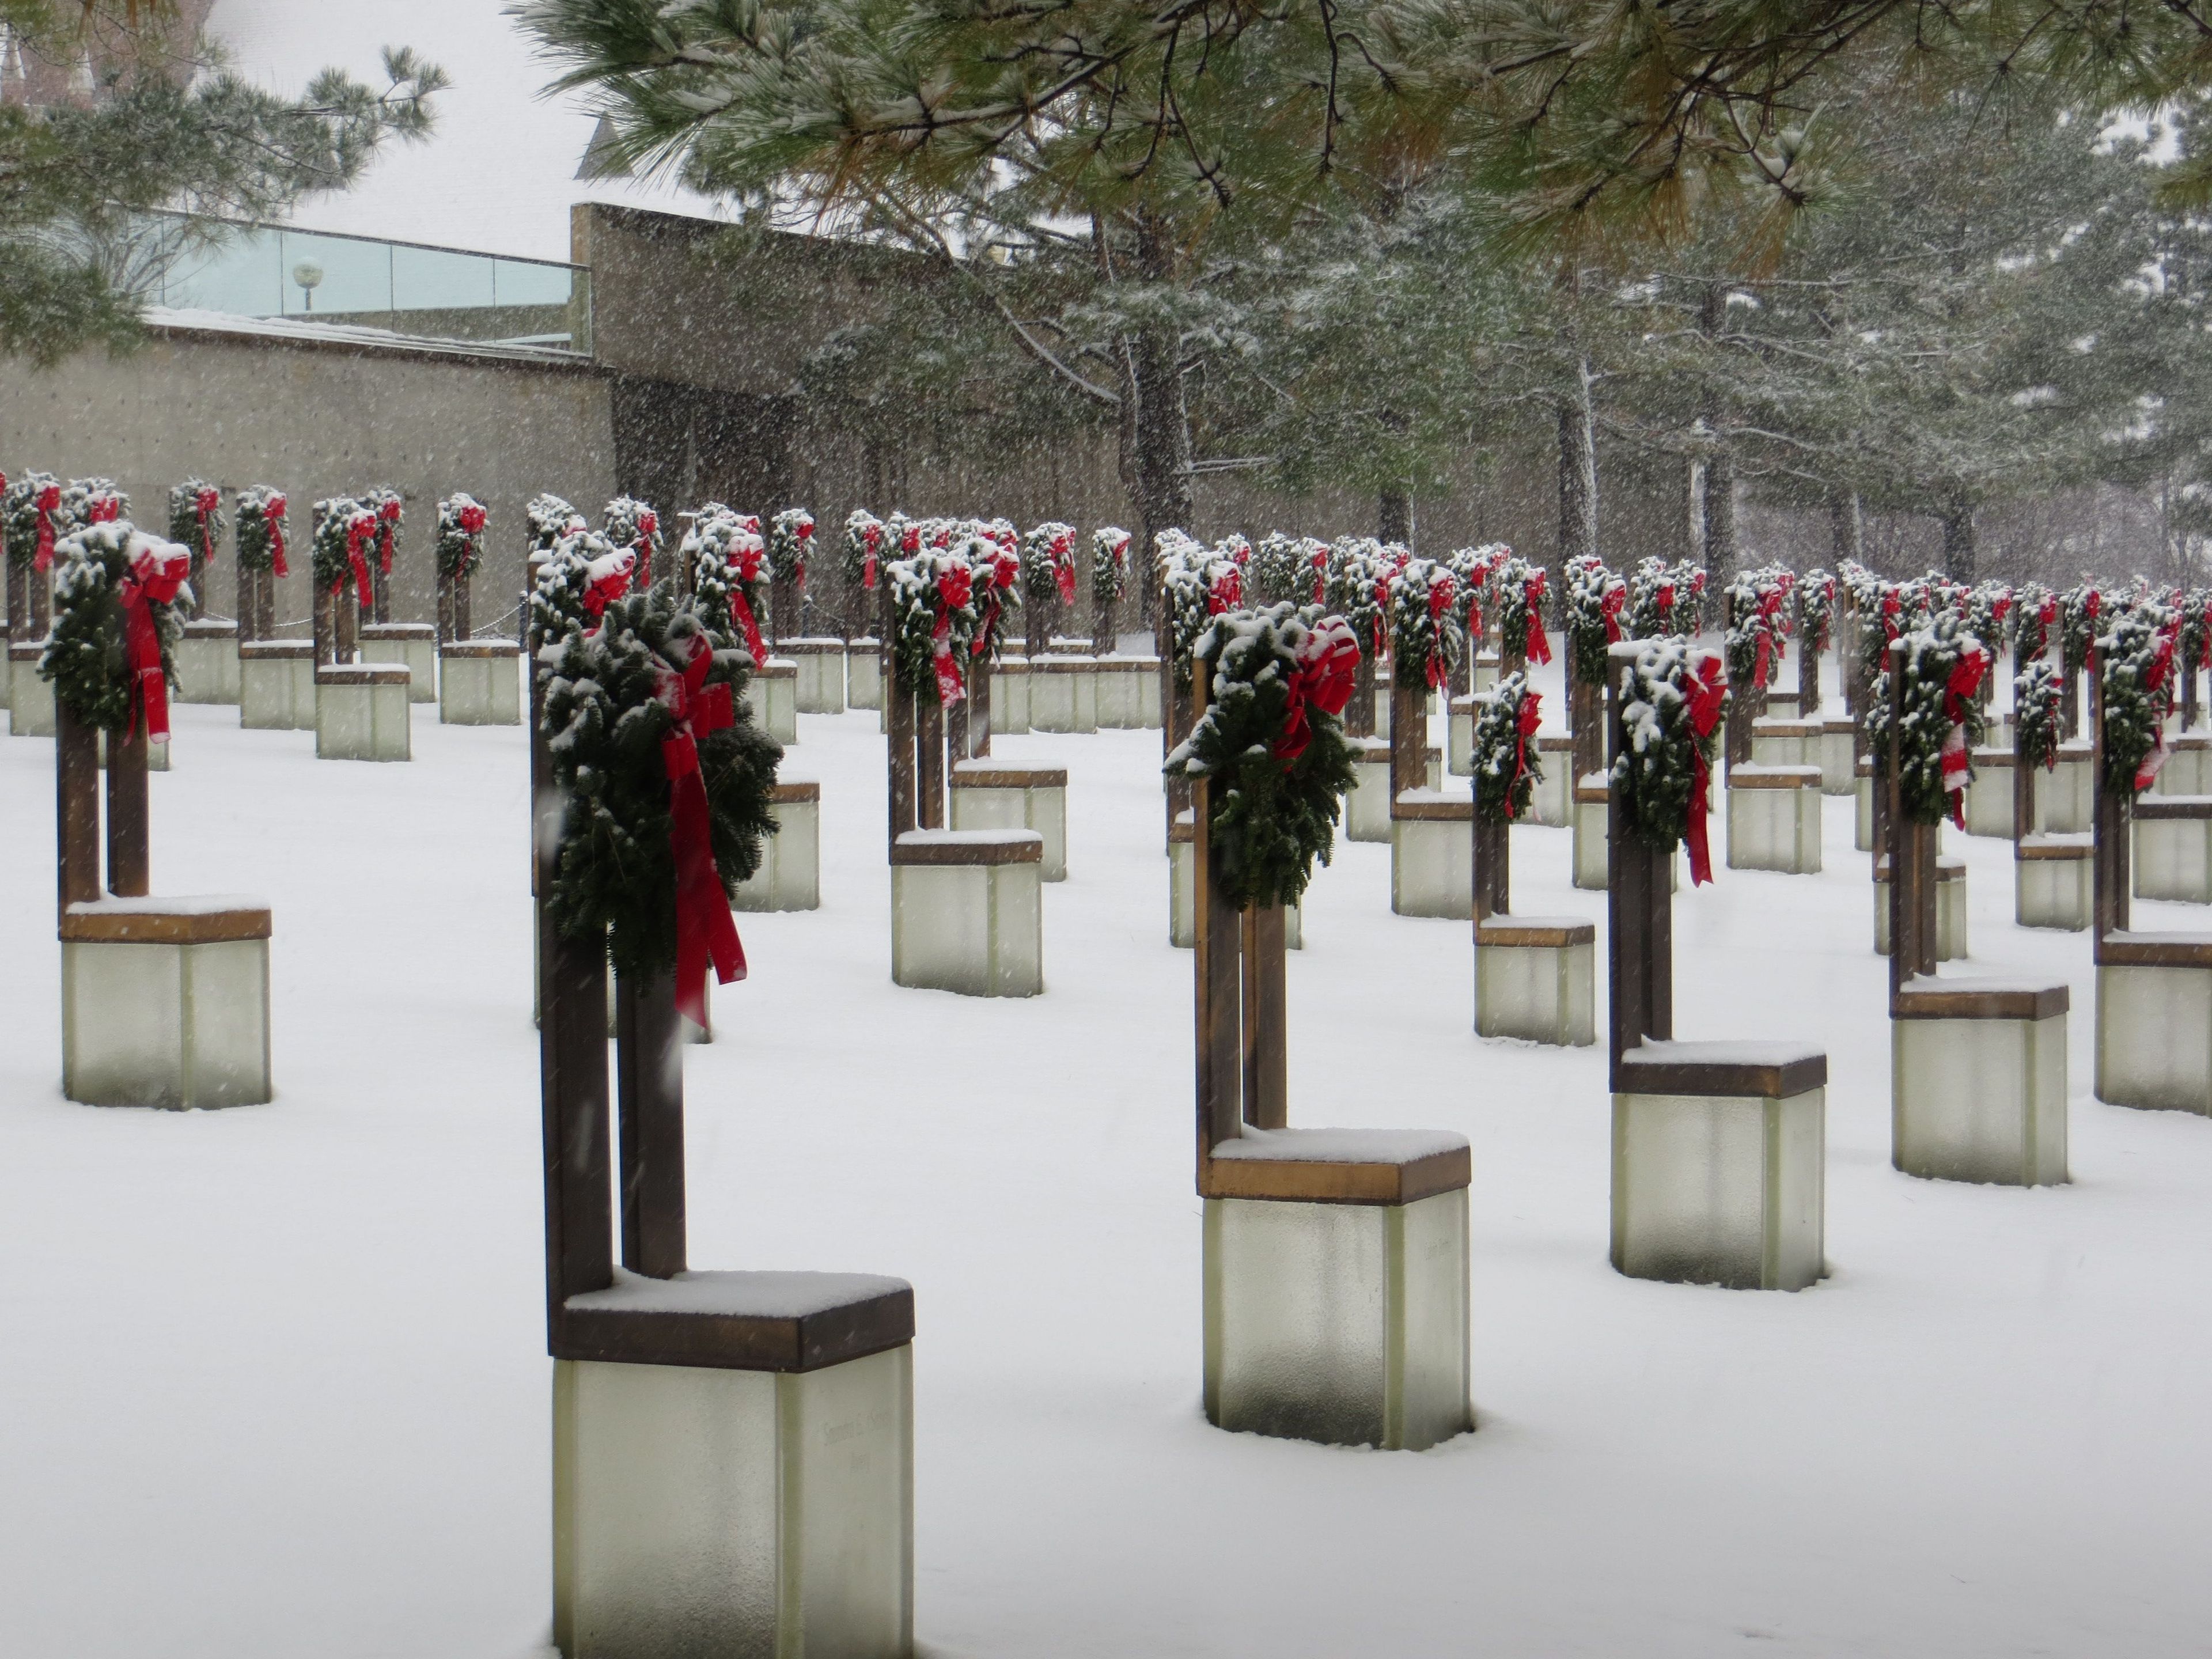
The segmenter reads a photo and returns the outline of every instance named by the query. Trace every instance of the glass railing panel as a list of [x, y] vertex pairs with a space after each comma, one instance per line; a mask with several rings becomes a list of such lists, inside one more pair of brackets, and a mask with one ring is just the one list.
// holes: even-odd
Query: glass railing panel
[[392, 308], [392, 246], [323, 234], [288, 230], [279, 233], [280, 258], [284, 285], [286, 314], [329, 313], [337, 315], [390, 312]]
[[494, 274], [497, 262], [485, 257], [461, 252], [395, 245], [392, 250], [394, 308], [402, 311], [489, 307], [501, 303]]

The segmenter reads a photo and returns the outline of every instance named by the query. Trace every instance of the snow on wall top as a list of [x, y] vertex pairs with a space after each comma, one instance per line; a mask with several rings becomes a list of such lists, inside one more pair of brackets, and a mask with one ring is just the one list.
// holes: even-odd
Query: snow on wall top
[[343, 7], [321, 0], [216, 0], [209, 27], [238, 73], [273, 90], [296, 94], [317, 70], [332, 64], [380, 85], [380, 51], [386, 45], [411, 46], [447, 71], [453, 84], [437, 99], [437, 124], [427, 143], [391, 147], [349, 192], [309, 198], [295, 210], [291, 222], [303, 227], [564, 262], [571, 257], [568, 222], [570, 204], [588, 199], [702, 216], [720, 216], [708, 199], [672, 185], [574, 177], [592, 135], [596, 117], [581, 96], [540, 97], [551, 71], [503, 11], [507, 0], [351, 0]]

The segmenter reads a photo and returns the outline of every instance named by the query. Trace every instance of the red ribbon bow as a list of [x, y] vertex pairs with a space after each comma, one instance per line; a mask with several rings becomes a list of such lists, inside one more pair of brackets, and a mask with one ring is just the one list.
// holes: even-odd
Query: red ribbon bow
[[380, 504], [377, 514], [376, 536], [379, 551], [380, 573], [388, 576], [391, 572], [397, 527], [402, 515], [402, 503], [396, 499], [385, 501]]
[[635, 560], [635, 552], [629, 549], [622, 549], [589, 562], [586, 567], [586, 587], [580, 602], [594, 619], [601, 617], [607, 605], [627, 592]]
[[[347, 527], [347, 554], [358, 601], [365, 604], [372, 602], [374, 591], [365, 552], [366, 544], [376, 532], [378, 521], [374, 515], [363, 514], [350, 519]], [[342, 572], [333, 581], [331, 592], [335, 594], [343, 592], [348, 577]]]
[[734, 544], [726, 563], [737, 580], [729, 594], [732, 610], [744, 635], [747, 649], [757, 667], [766, 665], [769, 655], [747, 594], [751, 585], [757, 580], [764, 550], [757, 537], [748, 532], [747, 540]]
[[672, 726], [662, 740], [664, 769], [671, 787], [671, 843], [675, 862], [677, 932], [676, 1001], [679, 1012], [702, 1027], [708, 1022], [705, 976], [710, 959], [722, 984], [745, 978], [747, 963], [713, 852], [708, 805], [698, 757], [696, 739], [732, 725], [733, 714], [729, 685], [705, 684], [714, 655], [706, 640], [695, 638], [692, 659], [682, 673], [665, 673], [660, 677], [659, 697], [671, 714]]
[[952, 611], [966, 608], [973, 598], [973, 578], [968, 565], [959, 562], [940, 573], [937, 585], [940, 607], [933, 635], [933, 659], [940, 703], [948, 708], [964, 700], [964, 684], [951, 644]]
[[210, 488], [196, 491], [195, 507], [202, 548], [204, 562], [211, 562], [216, 553], [209, 522], [210, 516], [221, 504], [219, 492]]
[[1691, 675], [1685, 687], [1692, 729], [1696, 740], [1692, 745], [1693, 788], [1689, 807], [1686, 836], [1693, 886], [1712, 881], [1707, 826], [1710, 768], [1702, 746], [1720, 720], [1728, 690], [1722, 660], [1717, 653], [1702, 651], [1692, 653]]
[[264, 508], [264, 520], [270, 538], [273, 574], [279, 579], [289, 576], [282, 525], [288, 506], [286, 496], [277, 493], [268, 497]]
[[1527, 772], [1526, 748], [1528, 739], [1535, 735], [1540, 721], [1540, 693], [1525, 688], [1519, 706], [1516, 726], [1516, 757], [1514, 775], [1507, 793], [1505, 804], [1508, 817], [1517, 817], [1514, 792]]
[[863, 589], [871, 591], [877, 586], [879, 549], [884, 530], [879, 524], [871, 524], [863, 528], [862, 544], [864, 556]]
[[1540, 570], [1528, 578], [1523, 586], [1528, 613], [1528, 631], [1524, 655], [1540, 665], [1549, 665], [1553, 658], [1540, 617], [1540, 605], [1547, 591], [1547, 574]]
[[1950, 725], [1939, 752], [1939, 764], [1943, 788], [1951, 797], [1953, 823], [1964, 830], [1966, 791], [1971, 780], [1971, 760], [1967, 750], [1965, 724], [1968, 701], [1976, 695], [1990, 663], [1986, 651], [1977, 646], [1963, 652], [1946, 680], [1944, 714]]
[[1324, 603], [1325, 586], [1329, 553], [1326, 547], [1316, 548], [1312, 556], [1312, 564], [1314, 574], [1314, 584], [1312, 603], [1318, 605]]
[[1608, 645], [1620, 642], [1624, 636], [1619, 620], [1627, 598], [1626, 586], [1615, 586], [1609, 588], [1601, 599], [1600, 609]]
[[1431, 651], [1425, 666], [1427, 687], [1433, 691], [1445, 680], [1444, 653], [1442, 648], [1441, 619], [1448, 613], [1456, 595], [1456, 582], [1448, 574], [1431, 584], [1428, 598], [1428, 612], [1431, 626], [1437, 633], [1439, 648]]
[[2149, 787], [2170, 757], [2164, 728], [2166, 715], [2171, 711], [2171, 690], [2176, 640], [2175, 628], [2160, 629], [2145, 689], [2152, 696], [2154, 713], [2153, 748], [2139, 764], [2132, 786], [2137, 793]]
[[1241, 602], [1241, 571], [1231, 562], [1213, 578], [1209, 586], [1207, 596], [1208, 615], [1215, 615], [1235, 610]]
[[47, 485], [40, 491], [35, 500], [38, 520], [33, 568], [41, 574], [48, 571], [52, 565], [55, 549], [56, 535], [52, 515], [60, 506], [61, 492], [58, 485]]
[[460, 509], [458, 517], [459, 526], [466, 536], [473, 537], [482, 532], [487, 521], [486, 509], [480, 505], [470, 505]]
[[1286, 763], [1295, 761], [1310, 744], [1312, 732], [1307, 711], [1310, 705], [1331, 716], [1340, 715], [1351, 697], [1360, 653], [1351, 629], [1340, 618], [1331, 618], [1310, 630], [1298, 653], [1297, 665], [1288, 682], [1284, 726], [1270, 752]]
[[1050, 545], [1054, 572], [1062, 603], [1073, 605], [1075, 599], [1076, 583], [1070, 539], [1066, 536], [1055, 536]]
[[112, 523], [119, 520], [122, 503], [119, 496], [111, 493], [102, 493], [91, 497], [88, 509], [87, 520], [89, 524]]
[[168, 554], [156, 550], [163, 544], [143, 543], [130, 556], [130, 574], [118, 586], [118, 597], [124, 611], [127, 659], [136, 691], [126, 735], [136, 735], [142, 715], [149, 742], [166, 744], [170, 736], [166, 676], [163, 669], [159, 635], [150, 605], [173, 603], [190, 574], [190, 555], [182, 550]]

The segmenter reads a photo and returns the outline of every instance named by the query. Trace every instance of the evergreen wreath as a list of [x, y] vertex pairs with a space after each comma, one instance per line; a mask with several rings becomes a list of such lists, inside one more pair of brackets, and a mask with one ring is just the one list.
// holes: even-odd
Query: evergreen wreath
[[[964, 693], [954, 690], [973, 651], [982, 615], [975, 573], [966, 559], [950, 549], [926, 548], [909, 557], [891, 562], [885, 575], [891, 589], [894, 668], [898, 683], [914, 690], [930, 686], [943, 703], [957, 702]], [[951, 671], [948, 680], [939, 664]]]
[[439, 502], [437, 538], [434, 552], [438, 579], [456, 585], [473, 580], [482, 563], [482, 538], [488, 523], [488, 510], [473, 495], [458, 492]]
[[228, 521], [223, 510], [222, 490], [211, 482], [195, 477], [173, 487], [168, 493], [167, 539], [189, 548], [196, 579], [207, 564], [212, 562]]
[[1443, 563], [1412, 558], [1399, 573], [1389, 592], [1395, 680], [1401, 688], [1424, 692], [1445, 685], [1464, 652], [1464, 631], [1455, 624], [1456, 580]]
[[1990, 652], [1958, 616], [1946, 609], [1917, 629], [1901, 635], [1906, 648], [1902, 690], [1893, 687], [1887, 668], [1875, 679], [1865, 722], [1875, 779], [1884, 782], [1888, 779], [1892, 719], [1901, 722], [1899, 808], [1910, 822], [1935, 825], [1948, 817], [1962, 822], [1964, 791], [1972, 781], [1972, 753], [1984, 741], [1985, 726], [1978, 689], [1992, 662]]
[[586, 521], [573, 505], [562, 498], [549, 493], [540, 493], [526, 503], [525, 513], [528, 540], [528, 554], [550, 553], [562, 539], [575, 532], [589, 528]]
[[1334, 550], [1325, 603], [1347, 623], [1363, 654], [1380, 659], [1385, 644], [1391, 565], [1381, 544], [1371, 538], [1350, 538], [1338, 543]]
[[2083, 580], [2061, 596], [2061, 659], [2063, 671], [2070, 678], [2081, 672], [2087, 665], [2092, 648], [2103, 629], [2104, 598], [2094, 580], [2085, 576]]
[[60, 537], [67, 533], [69, 526], [61, 520], [62, 491], [58, 480], [50, 473], [32, 471], [8, 485], [0, 500], [7, 562], [20, 569], [36, 564], [42, 544], [51, 557]]
[[649, 503], [626, 495], [610, 499], [603, 509], [601, 533], [612, 547], [631, 549], [637, 556], [636, 578], [641, 585], [649, 586], [660, 568], [659, 556], [665, 546], [658, 513]]
[[1727, 628], [1724, 640], [1729, 685], [1761, 691], [1778, 680], [1787, 627], [1787, 599], [1795, 579], [1790, 572], [1771, 566], [1740, 574], [1729, 586], [1723, 595]]
[[1525, 673], [1516, 672], [1503, 678], [1492, 691], [1479, 697], [1471, 745], [1475, 819], [1486, 825], [1508, 824], [1526, 816], [1534, 787], [1544, 777], [1540, 752], [1534, 741], [1541, 696], [1529, 685]]
[[530, 641], [535, 653], [573, 633], [597, 627], [608, 605], [627, 592], [636, 559], [633, 549], [614, 549], [603, 536], [580, 526], [560, 540], [542, 566], [530, 600]]
[[777, 512], [769, 528], [765, 550], [771, 573], [775, 578], [790, 580], [797, 589], [804, 589], [806, 579], [806, 565], [816, 527], [814, 517], [805, 507], [793, 507]]
[[378, 520], [375, 510], [353, 497], [320, 499], [313, 504], [312, 573], [316, 592], [342, 594], [349, 585], [356, 586], [356, 599], [365, 605], [373, 601], [373, 591], [359, 582], [355, 561], [359, 556], [364, 571], [374, 541]]
[[[1699, 796], [1715, 757], [1726, 693], [1719, 679], [1724, 664], [1718, 653], [1689, 645], [1679, 636], [1641, 642], [1624, 691], [1620, 714], [1626, 738], [1610, 774], [1617, 805], [1631, 834], [1653, 852], [1671, 853], [1690, 830], [1692, 799]], [[1700, 702], [1705, 730], [1700, 734]]]
[[130, 498], [117, 487], [113, 480], [105, 477], [71, 480], [63, 489], [62, 512], [70, 532], [88, 525], [118, 522], [130, 516]]
[[1091, 583], [1093, 601], [1102, 614], [1109, 614], [1126, 592], [1128, 568], [1128, 550], [1131, 542], [1130, 533], [1120, 526], [1109, 526], [1093, 532]]
[[[705, 626], [720, 637], [734, 640], [750, 653], [760, 638], [758, 619], [769, 600], [765, 545], [750, 519], [718, 502], [709, 502], [700, 509], [679, 545], [679, 554], [689, 564], [694, 607]], [[732, 601], [738, 598], [744, 601], [742, 611]]]
[[1798, 624], [1802, 650], [1818, 653], [1830, 649], [1833, 642], [1834, 616], [1838, 584], [1836, 576], [1824, 569], [1817, 568], [1804, 573], [1797, 583]]
[[[1994, 655], [2009, 629], [2007, 625], [2015, 605], [2015, 598], [2009, 586], [1991, 580], [1976, 586], [1966, 594], [1960, 606], [1966, 627]], [[1984, 688], [1994, 687], [1994, 678], [1984, 678]]]
[[286, 495], [267, 485], [254, 485], [238, 492], [235, 499], [237, 562], [241, 570], [258, 573], [272, 571], [280, 578], [289, 574], [283, 535], [289, 510]]
[[[976, 621], [969, 647], [970, 656], [997, 660], [1005, 637], [1006, 616], [1024, 604], [1020, 581], [1022, 563], [1019, 553], [980, 528], [956, 539], [954, 551], [969, 565]], [[1069, 580], [1073, 580], [1072, 559]]]
[[2018, 589], [2012, 614], [2011, 641], [2016, 665], [2040, 659], [2047, 654], [2062, 617], [2059, 597], [2041, 583], [2029, 581]]
[[1580, 556], [1569, 561], [1565, 569], [1563, 616], [1570, 672], [1574, 681], [1587, 686], [1604, 686], [1608, 647], [1623, 638], [1620, 619], [1628, 600], [1628, 585], [1595, 556]]
[[1456, 550], [1445, 560], [1458, 583], [1467, 632], [1477, 650], [1486, 629], [1486, 617], [1492, 613], [1497, 575], [1511, 554], [1510, 547], [1501, 542]]
[[555, 871], [546, 900], [555, 927], [570, 939], [604, 940], [617, 975], [641, 981], [671, 973], [677, 963], [677, 867], [672, 843], [671, 787], [661, 743], [675, 722], [663, 696], [702, 645], [714, 651], [705, 684], [729, 687], [732, 724], [696, 738], [714, 863], [726, 895], [758, 870], [763, 838], [778, 827], [769, 808], [781, 749], [759, 728], [744, 696], [750, 663], [741, 651], [720, 647], [669, 581], [608, 602], [599, 627], [573, 629], [538, 653], [544, 689], [543, 726], [555, 781], [565, 799]]
[[2203, 670], [2212, 653], [2212, 590], [2199, 588], [2191, 590], [2180, 599], [2181, 625], [2179, 642], [2185, 672], [2191, 676]]
[[1513, 556], [1501, 562], [1497, 579], [1496, 613], [1502, 652], [1517, 652], [1540, 663], [1548, 663], [1552, 657], [1542, 624], [1542, 605], [1547, 591], [1548, 574], [1540, 567]]
[[1158, 536], [1163, 606], [1172, 674], [1177, 686], [1188, 685], [1192, 678], [1194, 656], [1199, 640], [1205, 635], [1213, 613], [1210, 574], [1212, 557], [1208, 551], [1180, 532], [1170, 531]]
[[392, 560], [398, 551], [398, 536], [404, 517], [404, 500], [398, 491], [381, 486], [371, 489], [360, 498], [363, 507], [374, 513], [376, 518], [374, 541], [379, 574], [389, 576]]
[[1308, 885], [1315, 860], [1328, 863], [1342, 795], [1353, 783], [1353, 752], [1339, 720], [1359, 654], [1348, 626], [1340, 618], [1315, 619], [1286, 604], [1218, 615], [1195, 644], [1194, 659], [1212, 665], [1212, 700], [1186, 739], [1166, 757], [1164, 774], [1213, 781], [1206, 831], [1224, 895], [1238, 909], [1296, 903]]
[[2164, 750], [2164, 723], [2173, 704], [2177, 619], [2162, 607], [2148, 604], [2130, 606], [2109, 617], [2110, 629], [2095, 641], [2106, 791], [2130, 799], [2153, 781]]
[[[128, 520], [106, 520], [76, 530], [57, 546], [52, 628], [39, 663], [38, 673], [52, 685], [57, 700], [82, 724], [107, 731], [125, 731], [131, 725], [137, 679], [131, 664], [122, 587], [132, 575], [132, 559], [143, 553], [189, 560], [190, 549], [138, 533]], [[174, 653], [193, 595], [187, 584], [176, 589], [173, 600], [146, 600], [159, 644], [161, 672], [170, 686], [176, 684]]]
[[1255, 546], [1247, 573], [1249, 590], [1255, 604], [1262, 606], [1287, 602], [1302, 603], [1311, 592], [1311, 564], [1303, 540], [1276, 531], [1265, 535]]
[[2030, 661], [2015, 674], [2014, 683], [2014, 711], [2016, 766], [2054, 769], [2063, 736], [2062, 726], [2063, 687], [2057, 666], [2047, 661]]
[[843, 575], [855, 592], [872, 591], [876, 586], [881, 566], [890, 555], [894, 544], [885, 524], [865, 509], [855, 509], [847, 519], [844, 528]]
[[1049, 520], [1033, 527], [1019, 538], [1020, 592], [1025, 602], [1048, 603], [1055, 598], [1072, 606], [1076, 594], [1076, 576], [1073, 561], [1077, 532], [1071, 525]]

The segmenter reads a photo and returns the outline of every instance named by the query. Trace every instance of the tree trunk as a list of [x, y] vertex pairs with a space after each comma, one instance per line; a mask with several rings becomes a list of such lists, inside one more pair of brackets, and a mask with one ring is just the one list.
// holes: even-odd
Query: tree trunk
[[1409, 492], [1401, 489], [1386, 489], [1377, 493], [1377, 538], [1384, 543], [1412, 547], [1414, 530], [1413, 499]]
[[[1192, 451], [1178, 329], [1158, 325], [1133, 331], [1122, 337], [1125, 419], [1121, 429], [1124, 482], [1132, 489], [1139, 526], [1139, 545], [1133, 551], [1132, 563], [1147, 573], [1141, 589], [1148, 607], [1157, 602], [1149, 572], [1158, 535], [1167, 528], [1188, 528], [1194, 516], [1191, 477]], [[1175, 248], [1170, 228], [1150, 213], [1139, 212], [1135, 221], [1134, 254], [1138, 275], [1148, 283], [1168, 283], [1175, 277]]]
[[1725, 592], [1735, 572], [1737, 548], [1735, 498], [1735, 472], [1732, 456], [1718, 451], [1707, 462], [1705, 471], [1704, 562], [1709, 574], [1709, 592], [1717, 594]]
[[1577, 361], [1578, 394], [1562, 402], [1559, 410], [1558, 482], [1559, 489], [1558, 568], [1553, 574], [1553, 592], [1565, 593], [1565, 568], [1572, 559], [1598, 556], [1597, 496], [1593, 408], [1590, 393], [1591, 379], [1586, 361]]
[[1860, 500], [1856, 491], [1837, 495], [1830, 502], [1832, 562], [1839, 567], [1845, 562], [1863, 562], [1863, 524]]
[[1945, 574], [1956, 582], [1972, 586], [1977, 580], [1978, 541], [1973, 506], [1963, 501], [1955, 501], [1942, 515], [1942, 556]]

